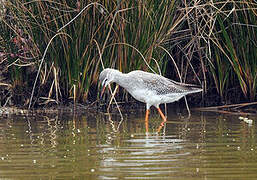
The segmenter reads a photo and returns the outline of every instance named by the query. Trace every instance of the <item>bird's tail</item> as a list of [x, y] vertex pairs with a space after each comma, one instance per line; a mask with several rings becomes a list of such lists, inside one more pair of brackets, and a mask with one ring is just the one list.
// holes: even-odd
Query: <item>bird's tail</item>
[[197, 93], [203, 91], [203, 89], [198, 87], [194, 87], [196, 86], [192, 87], [188, 87], [189, 91], [189, 94], [193, 93]]
[[197, 93], [203, 91], [203, 89], [195, 85], [191, 84], [180, 83], [175, 81], [170, 80], [180, 89], [183, 90], [186, 94]]

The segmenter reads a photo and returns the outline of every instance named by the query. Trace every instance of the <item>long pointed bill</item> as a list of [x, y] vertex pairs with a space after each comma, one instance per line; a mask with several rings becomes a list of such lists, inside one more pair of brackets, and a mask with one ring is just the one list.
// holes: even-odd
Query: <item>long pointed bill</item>
[[101, 99], [105, 90], [105, 86], [103, 86], [100, 96]]

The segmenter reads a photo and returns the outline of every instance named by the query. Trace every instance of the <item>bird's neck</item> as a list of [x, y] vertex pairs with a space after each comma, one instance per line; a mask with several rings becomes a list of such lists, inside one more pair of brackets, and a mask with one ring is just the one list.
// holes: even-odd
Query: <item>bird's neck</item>
[[127, 78], [129, 78], [126, 76], [128, 75], [120, 72], [118, 73], [116, 73], [114, 77], [114, 82], [123, 87], [126, 88], [128, 84]]

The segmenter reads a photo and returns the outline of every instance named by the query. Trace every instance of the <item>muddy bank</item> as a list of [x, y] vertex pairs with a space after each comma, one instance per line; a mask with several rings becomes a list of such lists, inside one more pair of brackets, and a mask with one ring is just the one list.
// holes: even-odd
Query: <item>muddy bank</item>
[[[122, 114], [136, 114], [140, 112], [143, 114], [145, 113], [145, 104], [135, 101], [126, 103], [124, 102], [119, 102], [118, 106], [113, 102], [109, 107], [109, 104], [97, 101], [87, 105], [77, 103], [76, 105], [72, 104], [64, 106], [65, 105], [56, 105], [29, 109], [18, 107], [0, 107], [0, 116], [5, 116], [18, 115], [22, 116], [45, 115], [71, 114], [81, 115], [89, 113], [106, 113], [119, 114], [119, 108]], [[216, 112], [221, 114], [242, 115], [240, 116], [257, 115], [257, 102], [252, 103], [245, 103], [228, 105], [205, 107], [197, 106], [196, 104], [192, 105], [193, 104], [189, 105], [189, 111], [210, 112]], [[185, 102], [183, 100], [171, 104], [167, 104], [166, 108], [171, 112], [178, 114], [187, 114], [188, 112]], [[163, 109], [166, 107], [163, 104], [159, 106]], [[152, 107], [153, 113], [156, 108]]]

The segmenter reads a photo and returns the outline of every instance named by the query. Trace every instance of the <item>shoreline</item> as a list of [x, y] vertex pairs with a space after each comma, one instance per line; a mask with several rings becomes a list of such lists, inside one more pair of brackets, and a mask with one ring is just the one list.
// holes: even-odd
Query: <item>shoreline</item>
[[[57, 105], [45, 107], [42, 107], [30, 109], [19, 107], [11, 106], [13, 107], [0, 107], [0, 116], [19, 115], [23, 116], [27, 116], [41, 114], [59, 114], [68, 113], [81, 114], [89, 112], [101, 112], [105, 113], [109, 104], [96, 105], [96, 102], [87, 105], [76, 103], [78, 104], [62, 105]], [[194, 111], [205, 112], [211, 112], [223, 114], [244, 115], [257, 115], [257, 102], [252, 102], [250, 103], [243, 103], [226, 105], [206, 107], [197, 107], [193, 105], [190, 105], [190, 110]], [[119, 107], [124, 113], [128, 113], [133, 112], [136, 110], [142, 110], [146, 107], [141, 102], [136, 102], [130, 103], [122, 102], [118, 103]], [[175, 104], [168, 104], [168, 109], [172, 109], [177, 108], [182, 109], [179, 103]], [[116, 105], [112, 103], [111, 112], [118, 113]]]

